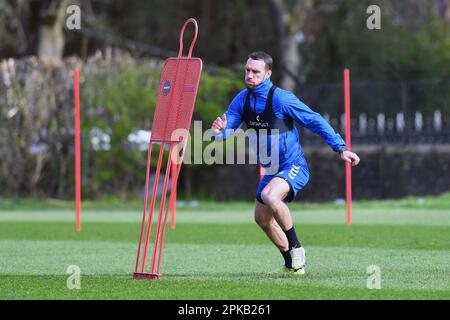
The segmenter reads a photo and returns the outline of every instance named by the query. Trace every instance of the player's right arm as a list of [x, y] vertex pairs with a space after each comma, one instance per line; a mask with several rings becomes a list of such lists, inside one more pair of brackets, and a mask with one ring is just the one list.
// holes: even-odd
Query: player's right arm
[[246, 94], [246, 90], [243, 90], [233, 99], [228, 108], [226, 112], [221, 116], [216, 118], [211, 127], [212, 131], [212, 139], [225, 140], [238, 128], [241, 123], [243, 119], [243, 107], [245, 100]]
[[223, 130], [225, 130], [227, 124], [226, 113], [225, 113], [221, 116], [223, 117], [217, 117], [213, 124], [211, 128], [214, 134], [216, 135], [220, 134]]

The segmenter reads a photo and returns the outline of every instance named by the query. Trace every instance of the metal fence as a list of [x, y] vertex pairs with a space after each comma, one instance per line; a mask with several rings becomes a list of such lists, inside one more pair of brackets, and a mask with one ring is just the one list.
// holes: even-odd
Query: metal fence
[[[450, 143], [450, 80], [420, 80], [420, 81], [352, 83], [351, 88], [351, 116], [352, 142], [360, 144], [395, 143], [410, 144], [421, 143], [446, 144]], [[344, 134], [345, 122], [343, 111], [343, 86], [339, 84], [323, 84], [319, 85], [310, 85], [302, 87], [298, 95], [307, 105], [324, 116], [338, 133]], [[301, 135], [308, 144], [319, 144], [321, 138], [300, 127]]]

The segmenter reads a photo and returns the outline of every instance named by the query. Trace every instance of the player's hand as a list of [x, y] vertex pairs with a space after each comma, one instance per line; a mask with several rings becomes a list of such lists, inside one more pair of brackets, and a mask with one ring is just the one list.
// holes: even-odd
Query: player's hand
[[340, 155], [342, 160], [346, 161], [352, 164], [352, 166], [355, 166], [359, 164], [360, 160], [360, 159], [357, 154], [348, 150], [344, 150]]
[[223, 117], [217, 117], [212, 126], [212, 131], [216, 134], [218, 134], [223, 131], [226, 127], [227, 122], [226, 118], [226, 114], [225, 113], [221, 116]]

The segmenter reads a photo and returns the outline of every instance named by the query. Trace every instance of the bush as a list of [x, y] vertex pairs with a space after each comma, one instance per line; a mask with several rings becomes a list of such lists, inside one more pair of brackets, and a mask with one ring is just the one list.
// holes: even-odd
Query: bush
[[[98, 53], [84, 63], [74, 58], [55, 63], [40, 61], [33, 57], [17, 60], [3, 61], [0, 76], [0, 122], [5, 124], [0, 129], [0, 195], [37, 196], [71, 198], [73, 194], [73, 155], [73, 71], [76, 65], [80, 68], [80, 98], [82, 146], [82, 187], [83, 197], [97, 197], [103, 194], [126, 196], [142, 189], [144, 185], [147, 153], [129, 140], [129, 135], [140, 130], [150, 130], [156, 104], [162, 61], [147, 59], [137, 60], [122, 52], [107, 50], [105, 55]], [[216, 116], [223, 113], [241, 82], [236, 75], [226, 70], [216, 68], [203, 71], [193, 119], [205, 121], [208, 127]], [[159, 148], [155, 145], [151, 164], [156, 165]]]

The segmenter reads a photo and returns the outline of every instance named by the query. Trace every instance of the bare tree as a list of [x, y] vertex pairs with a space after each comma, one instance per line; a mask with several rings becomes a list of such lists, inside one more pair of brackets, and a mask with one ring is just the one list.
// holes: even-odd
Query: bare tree
[[63, 54], [65, 39], [63, 27], [66, 10], [68, 4], [68, 0], [48, 0], [42, 2], [40, 15], [41, 21], [39, 33], [38, 54], [39, 58], [46, 58], [61, 59]]
[[438, 0], [437, 2], [438, 8], [438, 12], [441, 17], [448, 23], [450, 24], [450, 0]]
[[[28, 15], [30, 5], [28, 1], [18, 0], [13, 2], [4, 0], [0, 0], [0, 19], [2, 20], [0, 24], [0, 42], [9, 43], [16, 43], [17, 49], [19, 54], [24, 54], [28, 48], [29, 44], [28, 36], [26, 30], [26, 19]], [[6, 30], [6, 26], [9, 26], [12, 30], [11, 34]]]
[[299, 46], [305, 36], [302, 31], [306, 20], [313, 6], [313, 0], [299, 0], [295, 1], [287, 0], [272, 0], [270, 1], [273, 12], [278, 39], [278, 44], [279, 60], [281, 75], [281, 86], [287, 90], [294, 91], [298, 82], [299, 71], [302, 63], [302, 59], [299, 50]]

